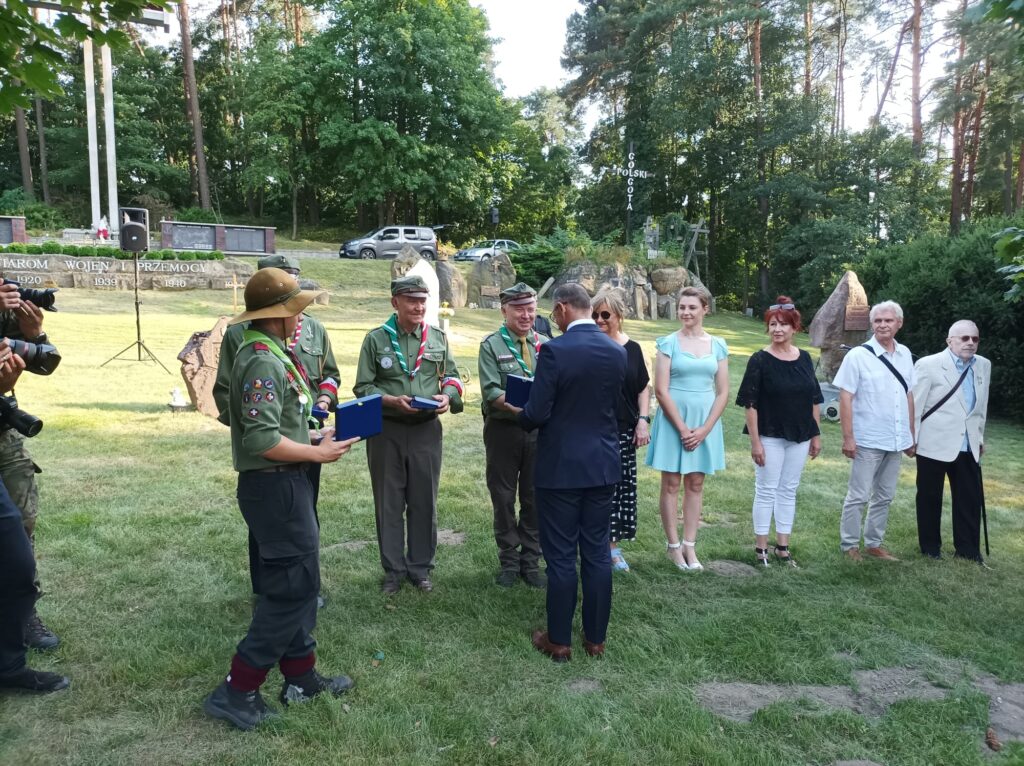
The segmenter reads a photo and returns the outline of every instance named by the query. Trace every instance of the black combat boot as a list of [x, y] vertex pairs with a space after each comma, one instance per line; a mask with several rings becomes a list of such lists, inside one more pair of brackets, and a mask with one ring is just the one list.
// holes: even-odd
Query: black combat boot
[[323, 692], [329, 692], [335, 696], [340, 696], [355, 686], [348, 676], [326, 677], [321, 675], [314, 669], [300, 676], [292, 678], [286, 678], [279, 699], [285, 705], [292, 703], [304, 703]]
[[60, 638], [47, 628], [37, 613], [34, 609], [24, 627], [25, 643], [27, 647], [41, 651], [45, 651], [54, 649], [60, 644]]
[[244, 692], [235, 690], [225, 680], [205, 699], [203, 707], [205, 712], [212, 717], [228, 721], [242, 730], [249, 730], [268, 720], [279, 717], [279, 715], [267, 707], [259, 691]]
[[35, 670], [26, 666], [14, 673], [0, 676], [0, 689], [46, 693], [56, 692], [70, 687], [70, 681], [67, 677], [54, 673]]

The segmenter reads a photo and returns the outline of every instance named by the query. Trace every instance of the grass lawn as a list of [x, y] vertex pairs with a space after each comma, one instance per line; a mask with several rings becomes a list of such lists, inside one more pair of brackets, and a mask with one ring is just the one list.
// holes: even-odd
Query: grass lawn
[[[446, 417], [438, 526], [465, 534], [464, 544], [439, 546], [432, 596], [406, 589], [390, 600], [380, 594], [371, 493], [362, 446], [324, 471], [321, 498], [323, 581], [328, 603], [317, 630], [320, 669], [351, 674], [358, 685], [344, 700], [322, 700], [287, 711], [280, 722], [247, 735], [203, 716], [200, 701], [221, 679], [250, 613], [245, 527], [235, 505], [228, 430], [202, 415], [168, 413], [169, 390], [182, 385], [175, 356], [193, 331], [210, 329], [217, 315], [231, 313], [231, 292], [143, 293], [143, 338], [174, 376], [149, 363], [104, 362], [135, 339], [131, 294], [68, 289], [59, 294], [60, 313], [46, 315], [46, 327], [65, 355], [61, 368], [50, 379], [26, 375], [18, 390], [20, 404], [47, 424], [29, 446], [43, 469], [37, 545], [45, 597], [38, 609], [63, 642], [53, 655], [30, 655], [31, 664], [71, 675], [70, 693], [0, 698], [0, 764], [609, 764], [827, 764], [840, 759], [867, 759], [886, 764], [1023, 763], [1024, 745], [1013, 742], [993, 758], [983, 752], [989, 700], [970, 683], [978, 673], [1024, 683], [1024, 514], [1024, 436], [1008, 423], [990, 422], [985, 460], [993, 572], [950, 559], [935, 563], [916, 556], [913, 463], [906, 461], [885, 541], [902, 562], [849, 564], [838, 553], [838, 517], [848, 475], [837, 423], [824, 425], [824, 453], [804, 471], [792, 544], [801, 570], [774, 567], [749, 579], [679, 572], [667, 562], [657, 511], [659, 475], [641, 467], [639, 538], [623, 547], [634, 571], [617, 578], [606, 659], [555, 665], [530, 647], [528, 631], [544, 623], [544, 594], [520, 586], [506, 591], [492, 584], [497, 565], [484, 468], [475, 362], [479, 340], [501, 322], [497, 312], [460, 310], [452, 323], [456, 357], [475, 374], [464, 415]], [[943, 700], [906, 700], [873, 717], [793, 699], [770, 704], [745, 723], [721, 718], [698, 704], [697, 687], [710, 682], [855, 687], [857, 670], [916, 668], [949, 693]], [[361, 338], [388, 315], [387, 263], [309, 259], [303, 272], [333, 291], [332, 305], [312, 309], [326, 322], [349, 391]], [[754, 476], [738, 406], [725, 411], [728, 470], [707, 480], [701, 560], [753, 560], [750, 512]], [[765, 342], [759, 322], [724, 314], [706, 324], [729, 342], [734, 392], [749, 354]], [[654, 355], [654, 339], [675, 329], [674, 322], [631, 323], [626, 330]], [[274, 670], [265, 689], [275, 705], [281, 677]]]

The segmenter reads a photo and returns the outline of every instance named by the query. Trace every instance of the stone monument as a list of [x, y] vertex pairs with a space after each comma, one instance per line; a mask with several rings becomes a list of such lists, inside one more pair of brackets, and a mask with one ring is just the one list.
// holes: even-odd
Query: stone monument
[[428, 288], [429, 294], [426, 305], [425, 321], [432, 326], [438, 326], [438, 310], [440, 303], [438, 277], [430, 263], [426, 261], [409, 245], [404, 245], [391, 265], [391, 279], [409, 275], [417, 275], [423, 278]]
[[476, 304], [481, 308], [500, 308], [500, 292], [505, 289], [514, 285], [517, 281], [515, 269], [505, 252], [498, 250], [490, 259], [478, 261], [474, 267], [469, 279], [467, 294], [467, 302]]
[[821, 349], [820, 364], [827, 381], [831, 382], [840, 365], [845, 354], [842, 345], [855, 346], [863, 343], [868, 336], [870, 328], [869, 314], [870, 306], [864, 289], [853, 271], [847, 270], [823, 306], [818, 310], [809, 326], [811, 346]]
[[177, 357], [181, 363], [181, 374], [193, 405], [202, 414], [215, 418], [219, 413], [213, 398], [213, 390], [217, 372], [220, 349], [229, 318], [225, 316], [220, 318], [211, 330], [194, 333]]
[[439, 300], [443, 303], [447, 302], [452, 308], [461, 308], [467, 305], [467, 291], [466, 282], [460, 270], [449, 261], [447, 256], [439, 252], [435, 267], [439, 285]]

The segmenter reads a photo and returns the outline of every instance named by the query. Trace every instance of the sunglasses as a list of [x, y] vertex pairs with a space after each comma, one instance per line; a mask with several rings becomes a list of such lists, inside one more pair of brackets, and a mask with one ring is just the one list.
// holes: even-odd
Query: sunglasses
[[611, 312], [607, 311], [603, 311], [599, 312], [592, 312], [592, 320], [597, 321], [599, 318], [605, 321], [607, 321], [613, 316]]
[[795, 307], [795, 305], [791, 303], [787, 303], [783, 304], [774, 304], [769, 306], [769, 310], [793, 310]]
[[957, 339], [963, 343], [972, 342], [976, 344], [979, 342], [980, 338], [977, 336], [963, 335], [965, 336], [956, 336], [956, 340]]

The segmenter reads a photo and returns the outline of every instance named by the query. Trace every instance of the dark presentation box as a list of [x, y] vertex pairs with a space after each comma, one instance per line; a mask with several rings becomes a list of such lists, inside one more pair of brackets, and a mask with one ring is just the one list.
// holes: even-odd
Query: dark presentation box
[[336, 411], [336, 423], [335, 440], [344, 440], [356, 437], [367, 439], [380, 433], [382, 429], [382, 395], [374, 394], [369, 396], [338, 404]]
[[505, 399], [506, 403], [515, 407], [524, 408], [528, 401], [532, 384], [532, 378], [516, 375], [507, 375]]

